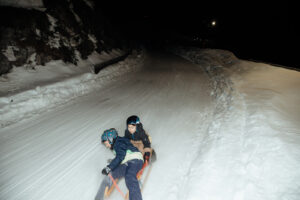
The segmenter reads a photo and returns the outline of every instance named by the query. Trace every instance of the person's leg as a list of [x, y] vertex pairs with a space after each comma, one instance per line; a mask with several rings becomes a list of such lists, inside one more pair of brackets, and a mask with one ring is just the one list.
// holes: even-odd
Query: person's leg
[[[103, 200], [104, 198], [105, 189], [107, 186], [109, 189], [112, 185], [113, 184], [111, 178], [107, 176], [105, 176], [102, 182], [95, 198], [95, 200]], [[116, 169], [111, 172], [112, 177], [115, 179], [119, 179], [125, 176], [126, 169], [127, 165], [123, 164], [124, 165], [119, 165]]]
[[128, 166], [125, 175], [125, 179], [126, 185], [129, 191], [129, 199], [132, 200], [142, 200], [142, 197], [139, 185], [139, 183], [136, 176], [139, 170], [140, 171], [141, 169], [144, 161], [135, 159], [127, 162]]
[[120, 165], [115, 169], [111, 172], [112, 177], [115, 179], [119, 179], [125, 176], [127, 165], [127, 163]]

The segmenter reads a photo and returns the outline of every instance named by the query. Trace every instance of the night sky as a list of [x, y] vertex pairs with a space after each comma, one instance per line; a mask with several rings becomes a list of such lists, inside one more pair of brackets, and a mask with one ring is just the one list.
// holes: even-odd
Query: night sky
[[[119, 30], [123, 32], [130, 39], [136, 39], [151, 44], [160, 44], [166, 41], [171, 42], [180, 42], [184, 45], [192, 45], [202, 47], [227, 49], [233, 51], [239, 58], [250, 59], [295, 67], [299, 67], [297, 56], [297, 50], [299, 47], [298, 30], [299, 24], [298, 20], [297, 7], [293, 4], [287, 1], [276, 2], [244, 1], [240, 3], [235, 3], [228, 1], [219, 2], [215, 1], [192, 3], [185, 2], [177, 3], [172, 2], [168, 3], [141, 2], [128, 2], [118, 3], [118, 7], [112, 4], [99, 4], [104, 13]], [[202, 39], [197, 41], [191, 42], [197, 37]], [[213, 26], [211, 24], [214, 19], [217, 25]], [[205, 43], [202, 41], [209, 41]]]

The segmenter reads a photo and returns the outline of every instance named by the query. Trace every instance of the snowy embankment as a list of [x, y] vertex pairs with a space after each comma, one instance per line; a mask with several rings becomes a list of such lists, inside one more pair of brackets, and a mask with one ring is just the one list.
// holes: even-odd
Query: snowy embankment
[[191, 170], [189, 183], [185, 187], [189, 190], [185, 199], [219, 199], [246, 200], [261, 199], [267, 200], [282, 199], [296, 200], [300, 198], [300, 104], [300, 73], [296, 71], [280, 68], [265, 64], [238, 60], [232, 53], [220, 50], [177, 49], [175, 53], [203, 67], [210, 77], [212, 88], [212, 93], [216, 99], [213, 118], [209, 126], [206, 137], [201, 141], [199, 155]]
[[50, 62], [45, 66], [37, 66], [33, 69], [26, 67], [27, 66], [14, 68], [12, 72], [6, 75], [2, 75], [0, 78], [0, 113], [1, 117], [0, 122], [2, 128], [13, 123], [30, 117], [38, 113], [40, 113], [68, 102], [78, 97], [100, 88], [107, 82], [112, 82], [116, 77], [120, 76], [126, 72], [137, 69], [142, 59], [142, 55], [135, 55], [131, 56], [125, 60], [104, 69], [98, 74], [94, 74], [93, 70], [94, 65], [124, 54], [124, 52], [119, 50], [113, 50], [110, 54], [102, 53], [101, 55], [95, 52], [86, 60], [81, 60], [78, 66], [71, 64], [66, 64], [61, 61], [54, 61]]

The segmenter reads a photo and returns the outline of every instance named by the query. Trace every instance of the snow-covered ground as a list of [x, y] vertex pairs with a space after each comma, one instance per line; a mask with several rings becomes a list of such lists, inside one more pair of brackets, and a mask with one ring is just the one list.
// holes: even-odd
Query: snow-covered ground
[[35, 66], [32, 68], [31, 66], [17, 67], [10, 73], [0, 77], [0, 112], [1, 116], [0, 123], [1, 127], [3, 127], [31, 116], [37, 113], [40, 113], [58, 105], [69, 101], [73, 99], [86, 94], [98, 88], [102, 87], [105, 82], [111, 82], [114, 78], [123, 74], [131, 70], [136, 70], [137, 61], [136, 57], [129, 59], [125, 62], [121, 62], [108, 69], [102, 70], [101, 74], [97, 75], [93, 74], [94, 68], [95, 65], [119, 56], [125, 54], [122, 50], [114, 50], [109, 54], [103, 52], [101, 55], [95, 52], [89, 56], [87, 60], [80, 60], [77, 66], [70, 64], [66, 64], [61, 61], [53, 61], [44, 66]]
[[[229, 52], [220, 50], [204, 50], [190, 49], [175, 51], [179, 55], [193, 62], [165, 53], [149, 53], [138, 58], [133, 56], [120, 63], [107, 68], [96, 75], [89, 73], [87, 68], [69, 71], [70, 66], [57, 71], [56, 63], [51, 67], [38, 68], [40, 75], [33, 78], [28, 88], [5, 93], [5, 89], [1, 89], [0, 108], [2, 127], [0, 131], [0, 199], [75, 200], [93, 199], [103, 176], [100, 171], [106, 164], [106, 159], [113, 157], [112, 153], [100, 144], [100, 135], [104, 129], [115, 127], [123, 136], [126, 118], [133, 114], [139, 115], [146, 129], [152, 137], [153, 145], [158, 155], [157, 159], [142, 195], [145, 200], [159, 199], [174, 200], [178, 199], [229, 200], [283, 200], [295, 200], [300, 198], [300, 72], [280, 68], [265, 64], [239, 60]], [[1, 88], [19, 88], [8, 85], [17, 84], [9, 80], [26, 80], [25, 75], [31, 71], [20, 69], [5, 77], [1, 77]], [[121, 195], [114, 191], [110, 199], [122, 199]], [[49, 77], [48, 81], [43, 81], [42, 75]], [[124, 182], [120, 182], [121, 188], [125, 191]]]
[[195, 49], [187, 51], [180, 51], [176, 53], [190, 60], [201, 65], [210, 75], [216, 100], [215, 104], [216, 111], [204, 141], [199, 149], [201, 158], [196, 160], [191, 169], [195, 172], [190, 176], [191, 180], [188, 185], [189, 191], [185, 199], [197, 199], [197, 197], [205, 199], [300, 199], [300, 193], [300, 104], [300, 73], [296, 71], [275, 67], [267, 64], [236, 60], [231, 53], [219, 50], [206, 50], [200, 51]]

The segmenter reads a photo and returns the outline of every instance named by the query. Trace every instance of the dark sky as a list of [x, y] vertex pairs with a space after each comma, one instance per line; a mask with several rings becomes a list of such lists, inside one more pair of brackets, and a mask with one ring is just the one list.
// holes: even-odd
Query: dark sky
[[122, 3], [118, 3], [118, 6], [114, 5], [104, 5], [104, 10], [112, 19], [121, 23], [127, 23], [135, 21], [140, 21], [147, 24], [147, 19], [154, 23], [154, 28], [158, 28], [165, 27], [194, 29], [203, 20], [210, 18], [216, 18], [220, 22], [223, 29], [229, 32], [232, 30], [238, 30], [239, 27], [248, 29], [253, 28], [260, 28], [265, 27], [265, 29], [271, 28], [277, 24], [280, 26], [290, 26], [295, 16], [293, 16], [293, 5], [286, 1], [267, 3], [260, 3], [264, 1], [244, 1], [241, 3], [235, 3], [228, 1], [222, 1], [222, 4], [218, 1], [209, 1], [210, 3], [203, 1], [199, 1], [192, 3], [183, 2], [179, 3], [158, 3], [150, 2], [148, 3], [144, 1], [136, 2], [127, 1]]
[[[291, 60], [297, 57], [296, 53], [293, 49], [298, 48], [299, 42], [299, 20], [299, 16], [297, 6], [289, 1], [260, 1], [254, 0], [250, 1], [240, 1], [240, 3], [229, 1], [199, 1], [191, 3], [186, 1], [163, 3], [156, 3], [153, 1], [143, 1], [137, 2], [127, 1], [117, 5], [103, 5], [103, 9], [107, 16], [116, 24], [122, 27], [127, 33], [133, 37], [144, 37], [154, 39], [165, 39], [166, 36], [172, 36], [171, 32], [189, 35], [197, 35], [203, 38], [213, 38], [218, 45], [213, 47], [226, 48], [233, 51], [237, 54], [247, 57], [247, 54], [252, 55], [259, 60], [263, 60], [265, 55], [267, 60], [272, 60], [280, 64], [286, 64], [280, 60]], [[211, 20], [216, 20], [217, 24], [214, 28], [209, 26]], [[281, 58], [284, 54], [289, 55], [285, 58]], [[292, 64], [299, 61], [294, 60]]]

